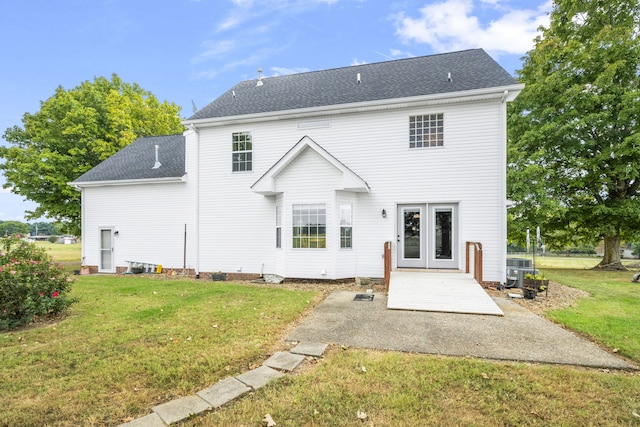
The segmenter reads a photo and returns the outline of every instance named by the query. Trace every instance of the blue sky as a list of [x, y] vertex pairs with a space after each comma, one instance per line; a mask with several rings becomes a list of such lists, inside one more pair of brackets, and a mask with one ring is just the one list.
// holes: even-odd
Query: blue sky
[[[520, 67], [522, 54], [531, 49], [539, 26], [547, 24], [552, 2], [548, 0], [183, 0], [1, 0], [0, 12], [0, 136], [9, 127], [21, 124], [21, 115], [38, 111], [41, 102], [50, 97], [58, 86], [70, 89], [87, 80], [116, 73], [126, 82], [137, 83], [160, 98], [181, 105], [183, 118], [192, 115], [194, 103], [200, 109], [239, 81], [256, 78], [258, 67], [262, 68], [264, 77], [375, 62], [479, 47], [484, 49], [512, 75]], [[24, 220], [25, 210], [34, 209], [34, 204], [5, 189], [0, 189], [0, 220]], [[0, 187], [6, 181], [0, 175]]]

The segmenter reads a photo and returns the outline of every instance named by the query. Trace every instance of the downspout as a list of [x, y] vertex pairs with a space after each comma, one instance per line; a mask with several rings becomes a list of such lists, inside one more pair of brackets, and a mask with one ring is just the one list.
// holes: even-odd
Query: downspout
[[199, 238], [200, 234], [199, 230], [200, 222], [200, 184], [199, 168], [200, 150], [200, 133], [192, 122], [190, 126], [196, 135], [196, 143], [195, 178], [196, 182], [195, 207], [195, 273], [196, 280], [200, 278], [200, 240]]
[[507, 238], [507, 154], [507, 145], [508, 141], [507, 134], [507, 106], [506, 101], [510, 92], [505, 89], [501, 101], [501, 113], [502, 117], [501, 124], [502, 139], [501, 144], [502, 169], [501, 172], [501, 196], [502, 200], [501, 219], [502, 225], [500, 233], [501, 233], [501, 259], [502, 261], [500, 267], [500, 282], [506, 281]]

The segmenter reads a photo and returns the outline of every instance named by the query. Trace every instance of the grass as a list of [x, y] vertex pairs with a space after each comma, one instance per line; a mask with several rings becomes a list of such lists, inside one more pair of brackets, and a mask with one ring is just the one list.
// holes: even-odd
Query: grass
[[546, 269], [544, 274], [552, 280], [570, 286], [582, 289], [590, 293], [591, 297], [582, 299], [572, 307], [557, 311], [548, 312], [547, 317], [574, 330], [590, 336], [612, 349], [618, 349], [620, 353], [640, 363], [640, 335], [637, 330], [640, 323], [640, 284], [631, 282], [632, 272], [611, 272], [588, 270], [556, 269]]
[[[289, 376], [210, 414], [185, 422], [183, 426], [260, 426], [264, 414], [270, 414], [279, 427], [292, 426], [499, 426], [603, 426], [636, 425], [639, 421], [632, 413], [640, 411], [640, 377], [627, 373], [598, 371], [565, 367], [493, 362], [469, 359], [352, 349], [343, 350], [334, 347], [318, 364], [299, 374]], [[366, 422], [357, 418], [358, 411], [367, 413]]]
[[203, 389], [223, 378], [246, 371], [253, 364], [260, 363], [281, 339], [282, 331], [299, 316], [313, 298], [313, 293], [206, 281], [149, 279], [140, 277], [82, 276], [74, 287], [72, 295], [80, 300], [67, 317], [55, 322], [8, 333], [0, 333], [0, 408], [0, 426], [26, 426], [37, 425], [68, 426], [117, 425], [128, 417], [137, 417], [148, 414], [152, 406]]

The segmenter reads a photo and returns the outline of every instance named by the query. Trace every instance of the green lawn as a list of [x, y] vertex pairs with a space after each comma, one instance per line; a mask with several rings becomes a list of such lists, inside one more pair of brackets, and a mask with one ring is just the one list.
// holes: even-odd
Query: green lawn
[[574, 287], [582, 289], [590, 293], [592, 297], [581, 299], [575, 306], [560, 310], [546, 313], [549, 318], [570, 328], [590, 336], [612, 349], [618, 349], [621, 354], [640, 362], [640, 284], [630, 282], [634, 272], [612, 272], [589, 270], [555, 269], [544, 269], [546, 276], [552, 280]]
[[124, 419], [148, 414], [152, 406], [205, 388], [223, 378], [246, 371], [252, 365], [263, 361], [275, 345], [280, 345], [284, 328], [296, 319], [314, 297], [314, 293], [308, 292], [245, 286], [201, 280], [175, 280], [134, 276], [81, 276], [71, 294], [81, 302], [73, 306], [70, 315], [56, 322], [11, 332], [0, 332], [0, 409], [0, 426], [62, 425], [67, 426], [117, 425]]
[[[135, 276], [81, 276], [71, 295], [79, 300], [67, 318], [0, 335], [0, 426], [90, 426], [117, 425], [127, 418], [148, 415], [152, 406], [205, 388], [219, 380], [245, 371], [260, 363], [281, 346], [291, 324], [317, 301], [317, 293], [206, 281]], [[265, 413], [271, 414], [279, 426], [414, 426], [421, 425], [464, 426], [601, 426], [640, 425], [640, 373], [493, 361], [333, 347], [316, 363], [306, 362], [297, 372], [206, 415], [184, 422], [184, 426], [262, 426]], [[548, 313], [551, 319], [591, 337], [640, 364], [640, 305], [640, 285], [630, 283], [631, 273], [552, 268], [549, 264], [540, 264], [547, 278], [586, 290], [593, 296], [581, 300], [573, 307]], [[57, 245], [51, 249], [59, 260], [67, 248]], [[357, 419], [358, 410], [367, 414], [365, 420]]]

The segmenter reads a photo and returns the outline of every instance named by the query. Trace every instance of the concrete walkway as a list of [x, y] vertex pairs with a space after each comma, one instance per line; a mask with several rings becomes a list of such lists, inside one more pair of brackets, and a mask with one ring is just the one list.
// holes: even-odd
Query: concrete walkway
[[386, 296], [376, 293], [373, 301], [354, 301], [355, 291], [338, 291], [326, 298], [303, 323], [288, 336], [286, 340], [320, 342], [365, 348], [457, 356], [468, 356], [491, 359], [622, 369], [637, 369], [633, 365], [569, 331], [564, 329], [505, 298], [494, 299], [505, 315], [495, 316], [432, 312], [387, 310], [386, 305]]
[[183, 421], [194, 415], [202, 414], [217, 408], [249, 392], [263, 387], [273, 379], [284, 376], [286, 372], [290, 372], [296, 369], [308, 356], [321, 357], [328, 345], [321, 343], [307, 343], [300, 343], [288, 352], [277, 352], [264, 362], [262, 366], [237, 376], [224, 379], [213, 385], [192, 395], [173, 400], [153, 407], [151, 414], [120, 425], [120, 427], [163, 427]]

